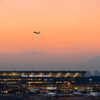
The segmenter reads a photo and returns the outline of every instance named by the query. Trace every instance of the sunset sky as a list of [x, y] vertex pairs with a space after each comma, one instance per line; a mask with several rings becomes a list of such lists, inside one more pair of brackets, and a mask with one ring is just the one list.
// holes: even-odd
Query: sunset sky
[[[71, 70], [75, 67], [73, 66], [89, 60], [93, 58], [93, 57], [100, 56], [100, 0], [0, 0], [0, 64], [1, 70], [7, 69], [8, 70], [15, 70], [13, 69], [20, 70], [33, 70], [31, 69], [40, 70], [53, 70], [53, 68], [59, 70]], [[33, 31], [37, 31], [38, 33], [40, 30], [40, 34], [34, 34]], [[80, 69], [81, 71], [81, 66]]]

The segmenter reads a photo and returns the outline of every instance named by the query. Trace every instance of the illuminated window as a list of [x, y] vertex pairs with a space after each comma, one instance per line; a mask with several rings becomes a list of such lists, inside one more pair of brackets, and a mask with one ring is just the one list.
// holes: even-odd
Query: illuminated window
[[42, 73], [39, 74], [42, 75]]
[[35, 81], [37, 82], [33, 82], [36, 83], [45, 83], [43, 82]]
[[63, 81], [63, 83], [68, 83], [65, 81]]

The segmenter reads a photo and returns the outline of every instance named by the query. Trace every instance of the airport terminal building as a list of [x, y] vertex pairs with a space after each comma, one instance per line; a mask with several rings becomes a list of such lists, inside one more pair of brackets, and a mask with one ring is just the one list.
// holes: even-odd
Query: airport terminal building
[[56, 89], [64, 91], [64, 90], [69, 89], [73, 89], [78, 88], [82, 89], [86, 88], [88, 89], [94, 86], [98, 87], [99, 88], [100, 77], [92, 77], [94, 76], [89, 77], [85, 77], [85, 75], [86, 71], [51, 71], [53, 70], [49, 71], [33, 71], [35, 70], [31, 71], [8, 71], [4, 70], [6, 71], [0, 71], [0, 89], [24, 89], [31, 88], [43, 90], [56, 90]]

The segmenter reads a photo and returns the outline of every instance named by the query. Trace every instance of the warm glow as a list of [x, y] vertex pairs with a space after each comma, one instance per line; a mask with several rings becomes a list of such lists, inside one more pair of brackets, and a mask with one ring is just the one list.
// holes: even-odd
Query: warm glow
[[63, 83], [67, 83], [65, 80]]
[[16, 73], [13, 73], [13, 77], [15, 74]]
[[77, 73], [73, 76], [75, 77], [79, 74]]
[[59, 83], [59, 81], [56, 81], [56, 83]]
[[59, 77], [60, 75], [60, 73], [58, 73], [56, 77]]
[[41, 72], [40, 75], [43, 75]]
[[[69, 68], [72, 70], [76, 70], [74, 66], [87, 61], [92, 58], [98, 56], [100, 56], [100, 0], [1, 0], [0, 1], [0, 70], [14, 70], [12, 69], [19, 70], [63, 70], [69, 70]], [[32, 31], [40, 32], [40, 34], [36, 34]], [[79, 70], [83, 68], [79, 67], [80, 68]], [[67, 77], [68, 75], [64, 76]], [[1, 1], [3, 2], [2, 4]]]
[[24, 73], [21, 74], [24, 75]]
[[6, 74], [7, 73], [4, 73], [4, 77]]
[[65, 77], [66, 78], [69, 74], [68, 72]]

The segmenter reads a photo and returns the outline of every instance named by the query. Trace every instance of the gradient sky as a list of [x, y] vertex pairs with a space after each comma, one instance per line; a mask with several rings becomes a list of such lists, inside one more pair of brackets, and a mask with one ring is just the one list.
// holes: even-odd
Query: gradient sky
[[[18, 70], [19, 69], [23, 70], [25, 69], [46, 70], [51, 69], [51, 65], [52, 67], [52, 71], [54, 67], [60, 69], [64, 70], [73, 69], [75, 64], [76, 65], [82, 63], [89, 60], [96, 56], [100, 56], [100, 0], [0, 0], [0, 62], [1, 70], [6, 69], [11, 70], [9, 69], [14, 69]], [[40, 34], [34, 34], [33, 31], [40, 31]], [[80, 69], [81, 71], [81, 66]]]

